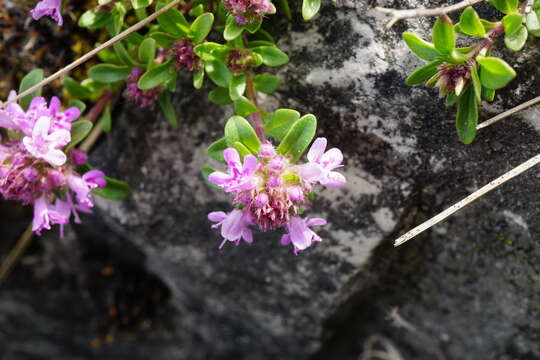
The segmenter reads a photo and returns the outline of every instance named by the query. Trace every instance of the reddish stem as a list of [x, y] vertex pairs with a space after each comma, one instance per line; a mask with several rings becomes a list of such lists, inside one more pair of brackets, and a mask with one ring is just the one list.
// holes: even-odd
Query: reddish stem
[[104, 109], [112, 100], [116, 98], [116, 95], [111, 93], [107, 90], [104, 95], [90, 110], [85, 117], [85, 119], [91, 121], [91, 122], [95, 122], [99, 116], [100, 116]]
[[[257, 112], [250, 115], [253, 124], [255, 128], [255, 132], [262, 142], [266, 142], [266, 137], [264, 131], [264, 126], [262, 118], [260, 111]], [[253, 81], [253, 74], [250, 70], [247, 74], [246, 85], [246, 90], [248, 98], [258, 109], [257, 97], [256, 92], [254, 88]]]

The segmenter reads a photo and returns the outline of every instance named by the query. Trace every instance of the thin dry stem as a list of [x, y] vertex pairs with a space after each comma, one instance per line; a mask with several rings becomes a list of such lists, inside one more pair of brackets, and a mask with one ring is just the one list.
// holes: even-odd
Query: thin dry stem
[[395, 23], [403, 19], [409, 18], [429, 16], [437, 16], [447, 14], [481, 2], [486, 1], [487, 0], [465, 0], [456, 4], [449, 6], [430, 9], [420, 8], [414, 9], [410, 9], [402, 10], [390, 8], [376, 7], [375, 10], [390, 15], [391, 17], [390, 21], [388, 22], [386, 26], [389, 30]]
[[540, 163], [540, 153], [532, 158], [494, 180], [444, 211], [408, 232], [402, 236], [395, 240], [394, 246], [398, 246], [415, 237], [426, 230], [445, 219], [451, 215], [475, 201], [489, 192], [495, 189], [509, 180], [521, 174], [531, 168]]
[[487, 127], [518, 112], [519, 112], [539, 103], [540, 103], [540, 96], [539, 96], [521, 104], [504, 112], [493, 117], [477, 125], [477, 130]]
[[33, 237], [32, 224], [30, 224], [25, 231], [21, 236], [16, 245], [11, 251], [6, 258], [2, 263], [0, 267], [0, 286], [8, 278], [11, 271], [14, 266], [17, 262], [20, 257], [24, 254], [26, 250], [29, 246]]
[[0, 105], [2, 106], [6, 106], [17, 101], [50, 83], [58, 78], [68, 74], [71, 70], [84, 63], [93, 57], [98, 53], [130, 35], [132, 33], [140, 29], [176, 5], [177, 5], [183, 0], [173, 0], [173, 1], [161, 9], [155, 12], [143, 20], [135, 24], [106, 42], [65, 67], [59, 70], [34, 86], [19, 94], [15, 97]]

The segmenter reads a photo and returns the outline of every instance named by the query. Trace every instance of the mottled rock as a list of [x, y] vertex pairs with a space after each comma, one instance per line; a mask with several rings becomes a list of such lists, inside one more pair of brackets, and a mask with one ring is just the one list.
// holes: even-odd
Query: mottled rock
[[[277, 71], [284, 83], [276, 95], [262, 97], [263, 108], [289, 107], [317, 115], [320, 133], [346, 153], [345, 174], [350, 182], [346, 189], [322, 190], [309, 214], [327, 218], [330, 224], [319, 232], [324, 240], [296, 257], [289, 248], [280, 247], [277, 233], [256, 234], [255, 244], [218, 248], [219, 234], [211, 230], [205, 215], [210, 211], [228, 209], [229, 198], [200, 180], [200, 167], [208, 162], [205, 148], [222, 134], [222, 126], [232, 110], [207, 102], [204, 91], [194, 92], [185, 84], [174, 98], [183, 123], [180, 129], [171, 129], [161, 116], [125, 105], [117, 112], [114, 132], [92, 153], [92, 163], [133, 184], [134, 196], [122, 202], [99, 200], [95, 216], [76, 229], [79, 239], [93, 239], [117, 254], [127, 253], [129, 264], [137, 264], [160, 279], [171, 291], [167, 324], [130, 343], [121, 342], [96, 350], [82, 340], [31, 333], [53, 349], [68, 341], [63, 351], [42, 353], [60, 359], [99, 357], [103, 359], [143, 358], [146, 353], [157, 359], [310, 359], [356, 359], [366, 338], [373, 333], [384, 333], [410, 359], [432, 359], [439, 350], [449, 359], [530, 359], [540, 357], [538, 338], [540, 329], [537, 280], [539, 248], [534, 240], [540, 232], [538, 178], [533, 171], [516, 179], [402, 248], [394, 249], [391, 244], [396, 236], [540, 151], [536, 109], [481, 131], [472, 146], [459, 144], [454, 129], [454, 111], [443, 106], [432, 89], [404, 86], [404, 78], [420, 64], [399, 39], [404, 29], [427, 36], [432, 19], [404, 20], [392, 30], [384, 31], [384, 19], [371, 10], [376, 4], [408, 8], [421, 2], [368, 2], [325, 4], [319, 17], [311, 22], [274, 20], [273, 26], [279, 33], [279, 43], [291, 57], [291, 63]], [[519, 73], [518, 78], [491, 103], [481, 108], [481, 119], [539, 94], [537, 77], [538, 41], [532, 38], [521, 55], [500, 51]], [[394, 305], [424, 336], [391, 327], [385, 316]], [[51, 312], [37, 303], [32, 312], [22, 307], [12, 313], [28, 318], [43, 311], [51, 322]], [[84, 329], [80, 337], [88, 336], [89, 328], [59, 316], [63, 329]], [[9, 295], [0, 294], [0, 306], [21, 290], [14, 285]], [[6, 333], [9, 339], [19, 339], [20, 333]], [[41, 354], [35, 350], [23, 359]], [[81, 296], [72, 291], [72, 301]], [[8, 322], [0, 318], [1, 329]], [[429, 2], [432, 7], [445, 2]]]

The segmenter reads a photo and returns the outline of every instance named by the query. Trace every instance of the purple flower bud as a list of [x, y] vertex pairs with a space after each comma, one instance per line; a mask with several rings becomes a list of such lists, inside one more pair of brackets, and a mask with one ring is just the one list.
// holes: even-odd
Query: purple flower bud
[[59, 26], [63, 26], [63, 19], [61, 13], [61, 0], [43, 0], [38, 2], [34, 8], [30, 13], [35, 20], [39, 20], [42, 16], [49, 16], [56, 21]]
[[276, 155], [275, 149], [273, 145], [268, 143], [260, 145], [259, 156], [266, 157], [272, 157]]
[[75, 149], [71, 149], [71, 154], [73, 161], [75, 165], [80, 165], [84, 164], [88, 161], [88, 157], [86, 152], [81, 150]]
[[30, 182], [32, 182], [36, 181], [39, 177], [40, 174], [39, 173], [34, 167], [28, 167], [30, 168], [25, 168], [23, 171], [23, 175], [24, 179]]
[[268, 204], [269, 200], [269, 198], [267, 194], [265, 193], [259, 193], [255, 199], [255, 205], [258, 207], [262, 207]]
[[299, 202], [304, 200], [304, 190], [299, 186], [291, 186], [287, 188], [287, 194], [290, 200], [294, 202]]

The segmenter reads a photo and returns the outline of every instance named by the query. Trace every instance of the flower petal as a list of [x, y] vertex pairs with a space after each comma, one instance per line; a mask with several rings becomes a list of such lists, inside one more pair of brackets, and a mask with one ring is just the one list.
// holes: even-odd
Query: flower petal
[[327, 180], [325, 183], [320, 183], [323, 185], [327, 187], [334, 187], [332, 188], [342, 187], [346, 185], [346, 178], [340, 173], [333, 171], [332, 171], [328, 173]]
[[208, 219], [213, 222], [220, 222], [227, 218], [227, 214], [225, 212], [221, 211], [215, 211], [217, 212], [212, 212], [208, 214]]
[[257, 158], [253, 155], [249, 154], [244, 157], [243, 173], [246, 175], [251, 175], [256, 172], [257, 166]]
[[294, 245], [294, 246], [300, 250], [304, 250], [311, 245], [312, 232], [307, 226], [304, 220], [299, 217], [294, 217], [289, 220], [288, 227], [291, 241]]
[[306, 224], [308, 226], [323, 226], [327, 224], [327, 222], [325, 219], [321, 218], [314, 218], [306, 220]]
[[315, 140], [311, 146], [307, 156], [309, 162], [318, 162], [322, 155], [323, 155], [327, 145], [327, 141], [326, 138], [320, 137]]
[[221, 172], [214, 172], [209, 175], [208, 180], [212, 183], [216, 185], [218, 185], [230, 182], [233, 178], [228, 174]]
[[242, 232], [242, 238], [243, 238], [245, 242], [250, 243], [254, 242], [253, 241], [253, 235], [252, 230], [246, 227]]
[[229, 166], [230, 167], [239, 167], [240, 165], [240, 158], [239, 154], [237, 150], [233, 148], [227, 148], [226, 150], [225, 148], [223, 155], [225, 160]]
[[332, 169], [339, 166], [342, 163], [343, 159], [343, 155], [341, 151], [337, 148], [333, 148], [329, 150], [321, 157], [321, 158], [319, 162], [321, 165], [328, 169]]
[[54, 166], [61, 166], [66, 163], [67, 158], [64, 152], [60, 150], [53, 149], [42, 155], [42, 158], [50, 164]]

